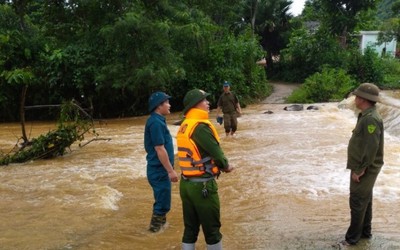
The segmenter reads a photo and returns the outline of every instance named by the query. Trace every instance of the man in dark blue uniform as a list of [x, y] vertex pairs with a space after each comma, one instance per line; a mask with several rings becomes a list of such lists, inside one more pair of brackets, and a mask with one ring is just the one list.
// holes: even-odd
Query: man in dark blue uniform
[[171, 182], [178, 182], [178, 176], [174, 169], [174, 157], [173, 140], [166, 124], [165, 116], [170, 114], [170, 108], [169, 99], [172, 97], [162, 92], [154, 92], [149, 99], [149, 112], [151, 113], [145, 125], [144, 142], [145, 149], [147, 153], [146, 159], [147, 161], [147, 177], [153, 191], [155, 201], [153, 205], [153, 212], [149, 229], [152, 232], [158, 232], [166, 222], [166, 214], [170, 211], [171, 205]]

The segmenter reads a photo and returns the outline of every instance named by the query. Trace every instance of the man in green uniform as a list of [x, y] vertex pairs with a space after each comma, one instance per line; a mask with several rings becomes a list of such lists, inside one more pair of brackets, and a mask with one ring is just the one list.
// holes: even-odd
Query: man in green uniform
[[234, 135], [237, 129], [237, 117], [241, 115], [241, 109], [239, 101], [237, 97], [230, 89], [231, 85], [229, 82], [225, 81], [223, 85], [223, 92], [219, 98], [217, 105], [217, 122], [220, 118], [220, 111], [222, 108], [224, 128], [227, 136]]
[[378, 175], [383, 165], [384, 141], [384, 129], [382, 119], [376, 109], [375, 103], [379, 101], [379, 91], [378, 87], [370, 83], [363, 83], [354, 91], [356, 107], [362, 111], [358, 117], [357, 123], [348, 145], [348, 150], [347, 169], [351, 169], [350, 178], [350, 194], [349, 203], [351, 211], [351, 222], [346, 234], [345, 240], [340, 243], [342, 245], [354, 245], [362, 238], [371, 238], [372, 203], [373, 197], [373, 188]]
[[220, 202], [218, 192], [218, 187], [215, 178], [222, 172], [228, 173], [233, 170], [223, 152], [219, 143], [219, 137], [214, 126], [208, 119], [209, 109], [209, 103], [206, 98], [209, 94], [199, 89], [195, 89], [188, 92], [183, 99], [184, 108], [183, 112], [185, 117], [177, 133], [177, 139], [179, 163], [182, 174], [180, 184], [180, 195], [182, 202], [184, 225], [184, 231], [182, 239], [182, 250], [194, 250], [201, 225], [208, 250], [221, 250], [222, 246], [220, 229], [221, 225], [220, 218]]

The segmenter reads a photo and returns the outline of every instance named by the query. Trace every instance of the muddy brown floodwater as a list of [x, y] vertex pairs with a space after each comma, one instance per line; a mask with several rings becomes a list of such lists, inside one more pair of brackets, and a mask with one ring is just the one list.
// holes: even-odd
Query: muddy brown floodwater
[[[351, 108], [351, 98], [340, 103], [317, 103], [318, 110], [284, 111], [279, 97], [272, 105], [269, 101], [246, 107], [243, 115], [239, 120], [239, 129], [236, 138], [224, 138], [223, 127], [216, 125], [222, 137], [221, 145], [236, 170], [229, 174], [222, 174], [218, 180], [221, 203], [223, 243], [225, 249], [272, 249], [336, 249], [333, 245], [343, 238], [349, 224], [350, 214], [348, 203], [349, 172], [345, 169], [347, 144], [356, 121], [355, 113]], [[151, 189], [145, 177], [146, 160], [143, 145], [144, 117], [108, 120], [96, 125], [99, 136], [112, 140], [93, 142], [83, 148], [73, 145], [71, 153], [53, 160], [40, 160], [0, 167], [0, 249], [180, 249], [183, 226], [178, 184], [173, 184], [172, 210], [169, 214], [166, 228], [159, 233], [153, 234], [147, 231], [150, 219], [153, 200]], [[361, 240], [359, 244], [351, 249], [400, 249], [400, 166], [400, 118], [398, 106], [380, 104], [379, 109], [385, 120], [386, 133], [385, 144], [385, 164], [375, 186], [374, 198], [373, 239]], [[0, 149], [4, 154], [14, 145], [20, 132], [19, 124], [2, 123], [0, 127]], [[28, 123], [32, 138], [53, 128], [53, 123]], [[176, 113], [167, 117], [171, 133], [175, 136], [178, 127], [171, 124], [180, 119], [180, 114]], [[201, 233], [196, 249], [205, 249], [204, 237]], [[215, 110], [209, 115], [215, 124]], [[263, 114], [269, 110], [272, 114]]]

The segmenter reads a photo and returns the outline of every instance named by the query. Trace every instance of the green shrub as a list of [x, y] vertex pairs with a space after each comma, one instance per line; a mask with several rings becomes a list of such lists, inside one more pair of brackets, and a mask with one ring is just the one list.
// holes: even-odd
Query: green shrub
[[382, 66], [384, 74], [384, 78], [383, 82], [380, 86], [381, 88], [388, 89], [399, 89], [400, 87], [400, 63], [398, 59], [390, 57], [382, 59]]
[[382, 59], [373, 49], [368, 47], [362, 55], [358, 50], [354, 50], [349, 58], [348, 67], [348, 72], [350, 75], [354, 75], [355, 79], [360, 83], [369, 82], [377, 84], [378, 86], [382, 84], [384, 80], [383, 63]]
[[296, 90], [288, 97], [287, 102], [294, 103], [304, 103], [323, 102], [339, 100], [343, 99], [356, 85], [356, 83], [345, 71], [341, 69], [323, 68], [321, 73], [316, 73], [306, 79], [304, 84], [300, 88]]
[[342, 68], [344, 64], [344, 59], [346, 56], [346, 52], [339, 45], [335, 37], [330, 36], [327, 32], [321, 30], [316, 33], [311, 33], [304, 29], [300, 29], [293, 32], [290, 39], [290, 42], [287, 48], [281, 51], [280, 60], [274, 67], [273, 77], [292, 82], [302, 82], [309, 76], [322, 70], [323, 65], [329, 65], [333, 68]]

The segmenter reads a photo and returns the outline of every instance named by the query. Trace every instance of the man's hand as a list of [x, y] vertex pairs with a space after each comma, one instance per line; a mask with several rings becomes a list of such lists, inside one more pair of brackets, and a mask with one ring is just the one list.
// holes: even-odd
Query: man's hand
[[217, 119], [217, 124], [218, 122], [221, 126], [223, 122], [223, 117], [221, 116], [217, 116], [216, 121]]
[[169, 172], [168, 175], [172, 183], [173, 182], [177, 182], [178, 180], [178, 176], [176, 172], [174, 171], [176, 170], [173, 170]]
[[225, 173], [229, 173], [233, 171], [235, 169], [229, 165], [228, 167], [221, 170], [221, 171]]
[[365, 174], [365, 169], [358, 175], [354, 172], [353, 171], [351, 177], [352, 179], [352, 180], [358, 183], [360, 182], [360, 178]]

